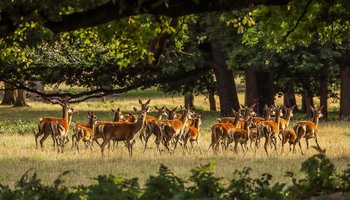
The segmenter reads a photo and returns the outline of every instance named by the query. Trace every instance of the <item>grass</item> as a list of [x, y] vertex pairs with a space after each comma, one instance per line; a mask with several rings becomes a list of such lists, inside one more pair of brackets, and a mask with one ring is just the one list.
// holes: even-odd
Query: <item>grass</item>
[[[210, 141], [209, 128], [216, 120], [220, 113], [207, 111], [209, 106], [204, 96], [195, 96], [195, 103], [196, 107], [205, 111], [203, 117], [200, 145], [204, 151], [203, 155], [197, 152], [191, 155], [184, 154], [180, 147], [173, 156], [168, 154], [157, 155], [154, 144], [150, 140], [149, 149], [146, 153], [142, 153], [143, 146], [139, 140], [135, 145], [134, 157], [129, 158], [126, 148], [121, 144], [105, 158], [101, 158], [99, 148], [95, 144], [93, 152], [83, 151], [78, 155], [70, 148], [71, 142], [65, 149], [64, 154], [58, 154], [53, 150], [51, 137], [44, 142], [45, 150], [35, 150], [34, 133], [37, 129], [38, 118], [42, 116], [61, 116], [60, 107], [41, 103], [30, 103], [31, 107], [25, 108], [14, 108], [6, 106], [0, 106], [0, 183], [13, 186], [23, 173], [29, 169], [35, 170], [44, 183], [48, 184], [61, 173], [67, 170], [73, 171], [65, 176], [66, 185], [92, 184], [95, 176], [103, 174], [111, 174], [124, 177], [138, 177], [143, 185], [148, 177], [156, 173], [161, 163], [166, 165], [179, 176], [188, 178], [191, 169], [199, 165], [214, 161], [216, 165], [215, 173], [219, 176], [232, 179], [235, 170], [250, 166], [253, 170], [252, 175], [256, 177], [266, 172], [273, 175], [275, 181], [289, 181], [284, 177], [285, 171], [293, 171], [298, 173], [302, 162], [317, 151], [310, 149], [303, 157], [297, 148], [297, 154], [288, 153], [288, 146], [286, 146], [284, 154], [266, 156], [261, 148], [255, 155], [251, 150], [244, 156], [240, 148], [237, 155], [231, 151], [217, 155], [207, 151]], [[133, 106], [139, 106], [137, 100], [140, 95], [143, 99], [152, 98], [151, 104], [159, 106], [165, 105], [170, 108], [183, 103], [183, 97], [177, 96], [171, 98], [153, 89], [149, 91], [139, 91], [121, 96], [108, 98], [108, 103], [92, 101], [82, 103], [73, 106], [80, 112], [73, 118], [73, 122], [87, 122], [86, 111], [94, 110], [99, 120], [111, 120], [113, 116], [109, 109], [119, 107], [125, 112], [131, 112]], [[321, 121], [320, 125], [319, 142], [322, 148], [327, 149], [327, 154], [339, 169], [345, 169], [350, 161], [350, 151], [348, 147], [350, 142], [350, 126], [348, 122], [342, 121], [335, 121], [325, 122]], [[243, 94], [239, 93], [239, 99], [243, 102]], [[316, 144], [311, 139], [311, 145]], [[305, 150], [304, 140], [302, 144]]]

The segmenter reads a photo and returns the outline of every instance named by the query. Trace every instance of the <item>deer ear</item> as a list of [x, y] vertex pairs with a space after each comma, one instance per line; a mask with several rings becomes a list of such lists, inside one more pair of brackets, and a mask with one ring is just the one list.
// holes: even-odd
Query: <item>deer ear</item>
[[324, 106], [323, 104], [322, 107], [321, 105], [319, 109], [321, 112]]
[[139, 104], [143, 104], [141, 99], [139, 99]]
[[250, 109], [254, 109], [254, 108], [256, 105], [256, 103], [255, 103], [250, 106], [249, 107]]
[[160, 109], [156, 106], [153, 107], [157, 110], [158, 110]]
[[291, 108], [291, 110], [295, 110], [294, 109], [296, 105], [293, 105]]
[[136, 107], [133, 107], [133, 109], [137, 114], [139, 112]]
[[237, 112], [232, 108], [233, 113], [236, 114]]
[[309, 106], [312, 111], [314, 111], [315, 110], [310, 104]]
[[144, 104], [149, 104], [151, 100], [152, 99], [148, 99], [146, 103]]
[[116, 112], [116, 110], [115, 109], [111, 109], [112, 112]]
[[[177, 106], [171, 110], [174, 112], [175, 110], [176, 112]], [[182, 106], [181, 105], [181, 107], [182, 107]]]

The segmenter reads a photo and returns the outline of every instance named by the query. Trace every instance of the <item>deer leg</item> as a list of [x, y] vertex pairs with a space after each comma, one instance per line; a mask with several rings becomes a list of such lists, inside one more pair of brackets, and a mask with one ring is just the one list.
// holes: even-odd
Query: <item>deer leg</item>
[[36, 149], [38, 149], [38, 141], [37, 141], [39, 136], [42, 135], [43, 132], [39, 130], [35, 135]]
[[49, 135], [50, 134], [44, 134], [44, 135], [39, 142], [40, 142], [41, 149], [43, 149], [43, 144], [46, 139]]
[[317, 132], [315, 130], [314, 137], [315, 141], [318, 148], [321, 149], [320, 145], [319, 145], [317, 136]]
[[267, 150], [269, 142], [269, 136], [265, 136], [265, 140], [264, 149], [267, 155], [268, 155], [268, 151]]
[[101, 145], [100, 144], [101, 150], [101, 154], [103, 158], [104, 156], [104, 149], [107, 143], [109, 144], [110, 138], [105, 138]]
[[309, 144], [308, 140], [310, 139], [306, 138], [307, 151], [309, 148]]

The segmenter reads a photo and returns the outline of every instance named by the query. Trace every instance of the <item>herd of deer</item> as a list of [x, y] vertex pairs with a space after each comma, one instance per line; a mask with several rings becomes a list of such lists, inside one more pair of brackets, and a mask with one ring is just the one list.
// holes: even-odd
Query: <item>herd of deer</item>
[[[79, 144], [81, 140], [91, 151], [94, 141], [100, 146], [102, 157], [107, 144], [110, 149], [110, 142], [116, 143], [123, 140], [131, 157], [133, 153], [133, 146], [138, 136], [143, 143], [145, 152], [150, 138], [154, 134], [157, 152], [161, 153], [160, 145], [162, 144], [166, 150], [173, 154], [178, 144], [181, 144], [184, 150], [190, 153], [197, 147], [202, 154], [202, 150], [198, 144], [198, 139], [200, 135], [200, 129], [202, 113], [197, 113], [190, 109], [182, 108], [182, 113], [178, 114], [175, 108], [170, 110], [164, 107], [160, 108], [153, 106], [158, 111], [155, 117], [146, 114], [150, 111], [150, 99], [144, 103], [139, 98], [140, 110], [134, 107], [136, 115], [128, 114], [124, 115], [119, 108], [117, 110], [111, 109], [114, 114], [114, 121], [98, 121], [93, 112], [88, 112], [88, 123], [76, 123], [74, 127], [72, 138], [72, 147], [79, 153]], [[293, 152], [295, 152], [295, 145], [299, 144], [302, 155], [303, 153], [300, 142], [302, 138], [306, 139], [307, 148], [309, 148], [308, 139], [314, 138], [318, 147], [317, 135], [318, 133], [318, 120], [322, 116], [321, 111], [323, 106], [317, 109], [311, 108], [313, 115], [313, 121], [300, 121], [295, 124], [293, 128], [290, 128], [290, 119], [293, 115], [293, 108], [277, 107], [279, 108], [265, 106], [265, 118], [256, 117], [253, 109], [255, 104], [238, 111], [233, 110], [234, 117], [227, 117], [219, 118], [217, 123], [211, 126], [211, 142], [209, 148], [216, 152], [221, 144], [222, 150], [226, 150], [232, 142], [234, 145], [233, 150], [237, 153], [237, 145], [241, 145], [244, 153], [248, 152], [248, 141], [251, 147], [254, 143], [255, 149], [259, 148], [261, 139], [265, 138], [264, 148], [267, 155], [269, 144], [277, 153], [277, 139], [281, 139], [282, 149], [282, 154], [284, 145], [289, 142], [291, 151], [293, 145]], [[61, 103], [64, 113], [64, 118], [44, 117], [39, 119], [38, 127], [38, 131], [35, 135], [36, 146], [38, 149], [38, 136], [44, 135], [40, 140], [40, 147], [43, 148], [43, 142], [51, 135], [54, 144], [59, 152], [63, 152], [64, 146], [69, 141], [68, 132], [72, 119], [72, 115], [77, 112], [66, 103]], [[286, 114], [285, 118], [281, 118], [283, 114], [284, 109]], [[191, 148], [187, 147], [189, 141]], [[102, 138], [102, 143], [98, 141]]]

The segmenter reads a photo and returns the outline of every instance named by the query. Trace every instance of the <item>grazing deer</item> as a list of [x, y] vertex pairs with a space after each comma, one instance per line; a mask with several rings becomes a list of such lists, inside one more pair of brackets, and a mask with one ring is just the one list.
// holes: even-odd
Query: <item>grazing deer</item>
[[174, 145], [173, 152], [175, 151], [177, 144], [179, 140], [182, 136], [184, 131], [184, 129], [188, 120], [191, 119], [191, 111], [188, 109], [184, 109], [181, 119], [163, 120], [160, 121], [160, 129], [162, 132], [162, 138], [157, 138], [163, 140], [163, 144], [170, 153], [170, 142], [175, 139], [175, 143]]
[[[134, 106], [134, 110], [137, 114], [137, 122], [132, 123], [130, 122], [121, 122], [113, 123], [113, 122], [100, 125], [99, 130], [100, 128], [104, 140], [101, 145], [101, 153], [103, 157], [104, 155], [104, 151], [105, 145], [109, 143], [111, 141], [109, 140], [121, 141], [125, 141], [129, 152], [130, 157], [132, 156], [133, 152], [132, 153], [134, 141], [136, 136], [142, 132], [144, 130], [146, 118], [146, 111], [141, 110], [139, 111]], [[149, 108], [143, 108], [146, 110]]]
[[[233, 123], [217, 123], [211, 126], [211, 143], [208, 149], [209, 151], [210, 147], [213, 151], [218, 149], [218, 146], [220, 142], [226, 150], [228, 146], [227, 142], [229, 138], [229, 130], [231, 129], [235, 129], [237, 126], [241, 117], [240, 110], [237, 112], [233, 109], [232, 109], [234, 116], [235, 114], [235, 119]], [[225, 143], [226, 141], [226, 145]]]
[[[318, 147], [320, 148], [317, 137], [318, 133], [318, 130], [319, 118], [323, 117], [322, 112], [323, 106], [322, 106], [317, 109], [316, 109], [311, 106], [310, 107], [313, 114], [313, 120], [311, 121], [300, 121], [295, 124], [293, 128], [296, 133], [297, 137], [294, 142], [293, 145], [293, 151], [295, 151], [295, 146], [298, 142], [300, 147], [301, 148], [300, 141], [302, 137], [306, 139], [307, 149], [309, 149], [309, 144], [308, 140], [311, 138], [314, 138], [317, 146]], [[301, 153], [304, 154], [302, 150], [303, 149], [301, 149]]]
[[265, 137], [265, 141], [264, 148], [267, 155], [268, 155], [267, 147], [271, 140], [274, 146], [276, 153], [277, 151], [277, 139], [279, 132], [280, 117], [282, 114], [282, 107], [283, 109], [282, 105], [281, 107], [275, 109], [276, 116], [274, 121], [269, 120], [265, 121], [261, 121], [257, 126], [259, 136], [263, 135]]
[[234, 140], [235, 145], [234, 146], [234, 150], [237, 154], [237, 147], [239, 142], [245, 154], [248, 150], [248, 148], [247, 143], [250, 138], [250, 128], [252, 124], [252, 118], [250, 118], [244, 121], [244, 127], [243, 129], [239, 128], [229, 130], [229, 136], [230, 140]]
[[64, 118], [48, 117], [43, 117], [39, 119], [38, 127], [38, 131], [35, 135], [36, 147], [38, 147], [38, 145], [37, 140], [40, 135], [44, 134], [45, 135], [41, 138], [40, 143], [41, 148], [43, 148], [43, 143], [50, 134], [53, 137], [54, 141], [58, 148], [58, 152], [63, 152], [65, 141], [64, 141], [67, 135], [68, 130], [72, 119], [72, 115], [75, 113], [73, 108], [69, 107], [68, 103], [59, 103], [63, 109], [64, 114]]
[[187, 126], [184, 131], [183, 138], [184, 145], [185, 149], [189, 152], [189, 150], [187, 146], [187, 142], [190, 141], [191, 147], [191, 151], [195, 150], [194, 149], [194, 142], [196, 142], [197, 146], [202, 154], [202, 151], [200, 147], [198, 145], [198, 139], [200, 135], [200, 131], [201, 119], [202, 113], [194, 113], [192, 117], [193, 125]]

